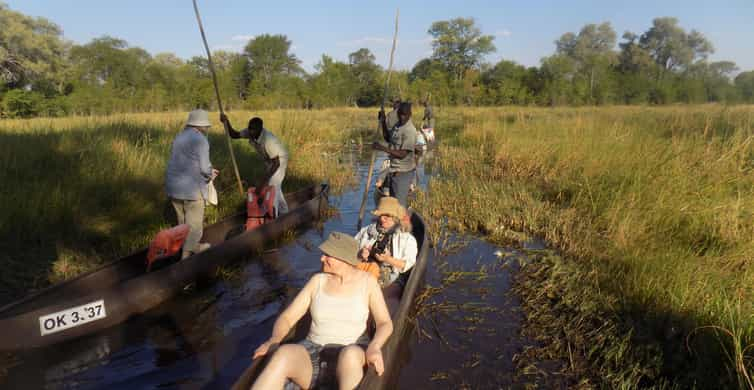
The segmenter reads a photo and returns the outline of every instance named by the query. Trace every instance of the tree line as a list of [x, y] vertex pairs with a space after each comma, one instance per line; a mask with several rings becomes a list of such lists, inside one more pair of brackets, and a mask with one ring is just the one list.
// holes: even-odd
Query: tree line
[[[392, 95], [414, 100], [430, 99], [437, 105], [581, 105], [700, 103], [708, 102], [754, 103], [754, 71], [742, 72], [730, 61], [708, 61], [715, 48], [701, 32], [683, 29], [674, 17], [655, 18], [648, 30], [640, 34], [625, 31], [620, 42], [609, 22], [585, 25], [577, 32], [567, 32], [555, 41], [555, 53], [542, 59], [539, 67], [526, 67], [506, 58], [496, 63], [484, 62], [485, 56], [496, 51], [493, 35], [484, 35], [472, 17], [433, 22], [428, 31], [432, 39], [432, 55], [419, 61], [409, 70], [395, 72], [391, 82]], [[214, 106], [214, 94], [207, 59], [199, 56], [184, 60], [171, 53], [161, 53], [153, 55], [118, 38], [103, 36], [81, 45], [65, 40], [60, 27], [46, 19], [24, 15], [0, 4], [0, 90], [0, 117], [20, 117], [104, 114], [118, 112], [149, 112]], [[290, 108], [320, 108], [338, 106], [374, 106], [380, 103], [386, 72], [367, 48], [349, 54], [347, 62], [338, 61], [324, 53], [312, 73], [307, 73], [291, 50], [291, 41], [284, 35], [262, 34], [248, 41], [242, 52], [214, 51], [213, 56], [224, 103], [231, 109]]]

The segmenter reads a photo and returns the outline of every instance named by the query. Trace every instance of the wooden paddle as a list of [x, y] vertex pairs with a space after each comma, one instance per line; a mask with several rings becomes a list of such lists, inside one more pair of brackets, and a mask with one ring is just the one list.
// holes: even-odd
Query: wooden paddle
[[[394, 36], [389, 59], [389, 63], [387, 76], [385, 82], [381, 107], [381, 111], [384, 111], [385, 103], [386, 103], [389, 84], [393, 63], [394, 53], [396, 46], [398, 30], [399, 14], [399, 8], [396, 12]], [[376, 156], [376, 151], [372, 150], [370, 162], [368, 170], [368, 175], [363, 195], [358, 217], [357, 230], [361, 229], [364, 212], [373, 173]], [[381, 123], [380, 125], [380, 134], [381, 132]]]
[[[201, 20], [196, 0], [193, 0], [193, 5], [199, 28], [205, 49], [207, 53], [209, 68], [212, 76], [219, 112], [224, 115], [216, 74], [213, 63], [210, 50], [208, 46], [205, 34]], [[241, 195], [244, 196], [245, 194], [238, 169], [230, 137], [230, 136], [226, 131], [226, 136], [231, 159], [238, 185], [239, 190]]]

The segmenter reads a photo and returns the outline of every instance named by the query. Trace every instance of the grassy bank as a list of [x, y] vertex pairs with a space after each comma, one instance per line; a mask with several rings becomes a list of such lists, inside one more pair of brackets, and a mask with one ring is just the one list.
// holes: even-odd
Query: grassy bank
[[[0, 304], [31, 290], [67, 278], [146, 245], [156, 231], [168, 224], [166, 209], [170, 211], [164, 191], [164, 172], [173, 138], [182, 128], [187, 113], [165, 113], [68, 118], [0, 121], [0, 201], [0, 266]], [[352, 170], [338, 159], [339, 151], [373, 126], [373, 112], [347, 109], [318, 111], [274, 111], [253, 113], [265, 119], [265, 125], [284, 140], [292, 156], [283, 189], [289, 191], [327, 180], [337, 189], [354, 181]], [[208, 223], [232, 213], [243, 200], [238, 192], [225, 138], [215, 112], [211, 117], [215, 125], [209, 133], [211, 161], [222, 172], [216, 182], [220, 197], [220, 206], [206, 210]], [[242, 177], [247, 183], [253, 183], [262, 170], [261, 160], [245, 140], [232, 142]], [[243, 128], [252, 113], [236, 111], [229, 116], [237, 128]]]
[[445, 216], [455, 229], [483, 232], [492, 240], [503, 243], [521, 239], [521, 231], [542, 236], [569, 258], [548, 257], [526, 269], [518, 287], [524, 297], [530, 325], [549, 331], [536, 355], [541, 359], [558, 356], [572, 363], [566, 368], [590, 385], [601, 387], [751, 387], [754, 353], [754, 220], [754, 135], [752, 107], [695, 106], [656, 108], [626, 107], [568, 109], [537, 109], [523, 108], [446, 110], [438, 121], [442, 143], [436, 169], [442, 174], [430, 182], [429, 196], [418, 197], [417, 207], [435, 219]]

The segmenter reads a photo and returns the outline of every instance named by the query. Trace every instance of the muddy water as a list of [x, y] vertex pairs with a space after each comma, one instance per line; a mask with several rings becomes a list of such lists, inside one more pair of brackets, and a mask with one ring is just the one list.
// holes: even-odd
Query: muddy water
[[[100, 333], [49, 348], [4, 356], [0, 374], [0, 387], [9, 388], [228, 388], [249, 364], [251, 352], [269, 336], [276, 315], [284, 304], [320, 267], [318, 245], [332, 230], [354, 234], [369, 155], [355, 151], [340, 158], [352, 160], [362, 183], [339, 196], [331, 196], [330, 205], [340, 210], [338, 215], [289, 239], [285, 243], [263, 254], [261, 258], [249, 259], [218, 280], [191, 288], [173, 300], [142, 316]], [[427, 283], [417, 315], [416, 325], [405, 343], [399, 384], [400, 388], [495, 388], [515, 385], [513, 357], [521, 348], [519, 333], [521, 318], [516, 300], [508, 292], [517, 254], [470, 237], [456, 237], [431, 249]], [[425, 187], [430, 171], [419, 168], [419, 185]], [[370, 193], [368, 211], [375, 207]]]

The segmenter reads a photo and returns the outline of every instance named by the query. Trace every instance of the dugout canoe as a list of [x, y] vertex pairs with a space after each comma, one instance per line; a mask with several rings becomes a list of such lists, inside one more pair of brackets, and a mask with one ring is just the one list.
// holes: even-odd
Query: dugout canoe
[[0, 308], [0, 351], [11, 351], [45, 346], [87, 335], [123, 322], [132, 316], [145, 312], [166, 301], [178, 293], [189, 283], [204, 276], [212, 274], [219, 267], [254, 252], [263, 250], [266, 243], [293, 229], [318, 219], [327, 206], [328, 185], [323, 184], [285, 195], [290, 212], [254, 230], [242, 231], [246, 218], [245, 212], [234, 215], [205, 228], [202, 240], [213, 245], [207, 250], [180, 261], [171, 262], [147, 273], [145, 265], [146, 248], [72, 279], [53, 285]]
[[[424, 284], [428, 259], [429, 245], [426, 225], [420, 215], [412, 212], [412, 233], [416, 239], [419, 249], [415, 265], [409, 272], [408, 279], [402, 291], [392, 296], [386, 296], [386, 303], [391, 314], [394, 330], [382, 349], [385, 370], [382, 376], [378, 376], [371, 364], [357, 388], [371, 390], [396, 388], [402, 362], [400, 354], [405, 352], [403, 344], [410, 329], [409, 316], [412, 310], [416, 295]], [[255, 359], [251, 364], [242, 374], [233, 386], [233, 390], [248, 390], [264, 368], [271, 354], [267, 356]], [[311, 320], [307, 313], [284, 339], [282, 343], [293, 343], [301, 340], [307, 335]], [[320, 355], [321, 361], [326, 361], [329, 368], [327, 372], [333, 375], [337, 360], [337, 350], [326, 351]], [[319, 388], [337, 388], [334, 384], [334, 378], [330, 374], [330, 378], [324, 378], [324, 386], [318, 380]]]

